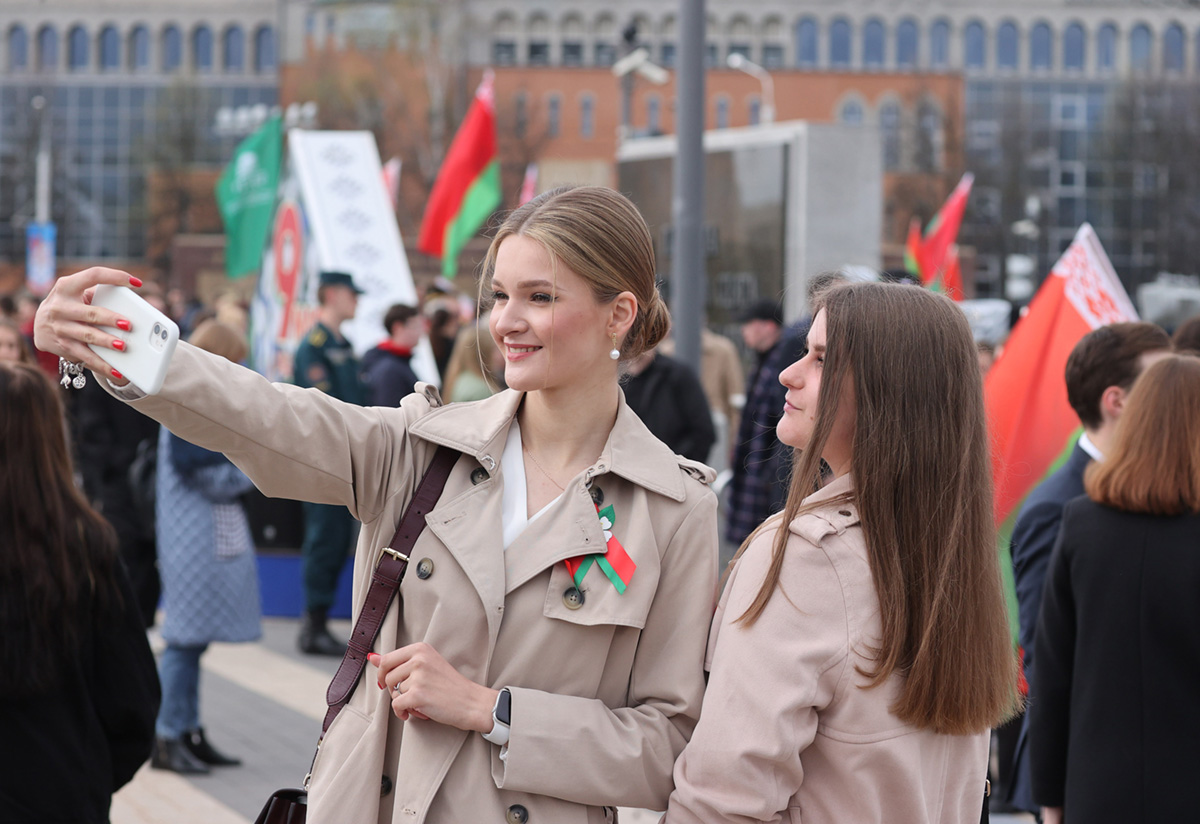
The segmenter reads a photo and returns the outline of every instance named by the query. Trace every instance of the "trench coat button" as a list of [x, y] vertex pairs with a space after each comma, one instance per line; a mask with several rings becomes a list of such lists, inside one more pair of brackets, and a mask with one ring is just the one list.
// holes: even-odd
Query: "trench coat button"
[[563, 593], [563, 601], [565, 606], [571, 610], [577, 610], [583, 606], [585, 600], [584, 595], [577, 587], [570, 587]]
[[603, 490], [597, 487], [592, 487], [590, 490], [591, 497], [595, 505], [600, 506], [603, 504], [604, 496]]
[[386, 774], [382, 776], [381, 785], [381, 797], [385, 797], [391, 793], [393, 789], [393, 782]]
[[419, 561], [417, 565], [416, 572], [418, 578], [423, 580], [427, 579], [432, 575], [434, 568], [434, 564], [432, 560], [428, 558], [424, 558]]
[[507, 824], [527, 824], [529, 817], [527, 809], [523, 805], [517, 804], [513, 804], [507, 809], [506, 820]]
[[489, 476], [487, 470], [482, 467], [478, 467], [471, 472], [470, 479], [472, 484], [477, 485], [488, 479]]

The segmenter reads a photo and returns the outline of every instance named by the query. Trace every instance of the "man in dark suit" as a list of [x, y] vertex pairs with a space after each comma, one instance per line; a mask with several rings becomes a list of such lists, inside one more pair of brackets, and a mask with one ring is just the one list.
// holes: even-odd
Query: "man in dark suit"
[[[1069, 500], [1084, 494], [1083, 473], [1091, 460], [1102, 460], [1135, 380], [1151, 363], [1171, 351], [1170, 339], [1159, 326], [1149, 323], [1119, 323], [1097, 329], [1084, 336], [1071, 351], [1065, 370], [1068, 400], [1081, 422], [1084, 430], [1064, 464], [1037, 486], [1023, 502], [1010, 540], [1019, 616], [1019, 639], [1024, 652], [1024, 669], [1027, 682], [1031, 684], [1035, 660], [1034, 637], [1048, 562], [1060, 528], [1064, 506]], [[1039, 812], [1031, 796], [1027, 746], [1028, 724], [1026, 715], [1014, 753], [1007, 799], [1018, 809]], [[1029, 701], [1037, 701], [1031, 690]]]

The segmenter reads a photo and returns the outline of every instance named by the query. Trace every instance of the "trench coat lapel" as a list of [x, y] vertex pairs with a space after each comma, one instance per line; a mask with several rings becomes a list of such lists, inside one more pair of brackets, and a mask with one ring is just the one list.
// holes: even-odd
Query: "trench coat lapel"
[[453, 556], [468, 578], [483, 604], [491, 638], [498, 633], [504, 596], [505, 570], [501, 531], [501, 496], [496, 488], [502, 482], [498, 474], [493, 474], [488, 480], [470, 487], [463, 493], [448, 501], [440, 502], [426, 517], [427, 526]]

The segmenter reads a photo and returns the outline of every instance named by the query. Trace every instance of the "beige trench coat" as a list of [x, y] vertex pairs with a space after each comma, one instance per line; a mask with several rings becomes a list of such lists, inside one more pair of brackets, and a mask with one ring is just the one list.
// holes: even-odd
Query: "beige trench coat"
[[870, 690], [859, 670], [870, 670], [882, 630], [880, 611], [856, 504], [830, 500], [852, 489], [851, 477], [845, 474], [807, 500], [824, 504], [792, 521], [778, 588], [757, 622], [748, 627], [736, 622], [753, 601], [770, 565], [776, 530], [764, 529], [743, 554], [727, 584], [713, 623], [709, 652], [710, 678], [703, 717], [675, 769], [676, 786], [664, 824], [749, 824], [762, 821], [796, 824], [973, 824], [981, 818], [990, 732], [964, 736], [943, 735], [909, 726], [890, 712], [902, 682], [897, 674]]
[[[272, 383], [250, 371], [181, 343], [161, 393], [132, 403], [188, 441], [226, 453], [266, 495], [345, 505], [362, 523], [354, 571], [354, 606], [359, 610], [380, 547], [386, 546], [419, 478], [439, 443], [463, 452], [411, 557], [433, 563], [428, 579], [409, 574], [402, 585], [402, 608], [388, 611], [375, 650], [383, 652], [423, 639], [468, 678], [494, 688], [511, 687], [511, 737], [506, 757], [479, 735], [420, 719], [401, 723], [370, 669], [325, 736], [312, 771], [309, 823], [487, 824], [526, 820], [531, 824], [594, 824], [615, 819], [615, 805], [664, 810], [672, 787], [672, 764], [695, 728], [704, 689], [704, 651], [715, 598], [717, 555], [716, 498], [703, 481], [712, 471], [674, 456], [621, 401], [617, 420], [600, 458], [505, 551], [501, 543], [501, 452], [522, 395], [510, 390], [478, 403], [443, 406], [428, 386], [393, 409], [350, 406], [313, 390]], [[603, 550], [605, 539], [588, 486], [615, 508], [614, 533], [638, 565], [625, 594], [619, 594], [595, 565], [583, 582], [584, 605], [572, 610], [563, 595], [573, 586], [563, 560]]]

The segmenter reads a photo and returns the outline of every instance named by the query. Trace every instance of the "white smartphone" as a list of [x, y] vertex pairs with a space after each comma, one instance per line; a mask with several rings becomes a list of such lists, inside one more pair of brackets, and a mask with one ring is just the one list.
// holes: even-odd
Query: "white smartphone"
[[179, 329], [177, 324], [127, 287], [102, 284], [95, 288], [92, 305], [109, 309], [130, 320], [132, 332], [124, 332], [113, 327], [99, 327], [126, 342], [126, 349], [121, 351], [89, 344], [90, 348], [115, 370], [148, 395], [156, 394], [162, 387], [171, 357], [179, 339]]

